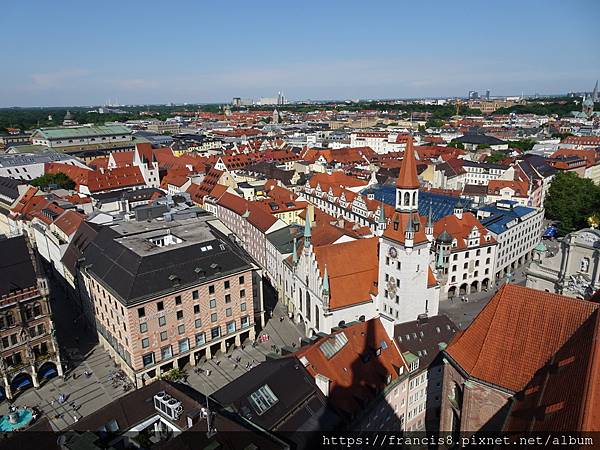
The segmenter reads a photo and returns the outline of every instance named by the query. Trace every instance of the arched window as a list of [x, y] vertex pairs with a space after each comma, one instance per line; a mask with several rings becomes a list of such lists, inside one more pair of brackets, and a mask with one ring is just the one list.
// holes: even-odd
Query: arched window
[[586, 257], [584, 259], [583, 257], [580, 263], [580, 272], [587, 273], [589, 270], [590, 259]]
[[310, 293], [308, 292], [306, 292], [306, 316], [307, 320], [311, 320], [311, 306]]
[[6, 315], [6, 318], [7, 326], [13, 326], [15, 322], [14, 317], [12, 312], [8, 312]]
[[417, 191], [413, 192], [413, 206], [416, 206], [417, 202], [417, 192], [415, 192]]
[[299, 289], [299, 308], [301, 312], [303, 309], [303, 298], [302, 291], [303, 290]]
[[410, 206], [410, 195], [407, 191], [406, 193], [405, 191], [404, 198], [403, 206]]
[[317, 305], [315, 305], [315, 327], [316, 331], [319, 331], [319, 310]]

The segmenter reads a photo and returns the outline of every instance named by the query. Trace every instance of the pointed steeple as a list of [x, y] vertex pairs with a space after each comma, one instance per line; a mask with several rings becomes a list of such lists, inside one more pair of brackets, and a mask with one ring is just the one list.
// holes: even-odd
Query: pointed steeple
[[379, 209], [379, 214], [377, 220], [378, 223], [381, 224], [385, 224], [386, 222], [384, 204], [383, 199], [382, 197], [381, 203]]
[[330, 288], [329, 287], [329, 282], [328, 275], [327, 266], [326, 264], [324, 268], [323, 283], [323, 294], [328, 296]]
[[304, 244], [305, 248], [309, 248], [307, 247], [310, 246], [311, 232], [311, 227], [310, 212], [308, 208], [306, 210], [305, 228], [304, 231]]
[[411, 135], [407, 141], [401, 166], [398, 178], [396, 183], [396, 187], [402, 189], [419, 189], [419, 184], [417, 175], [416, 160], [413, 147], [413, 140]]
[[432, 206], [432, 202], [430, 199], [429, 207], [428, 218], [426, 226], [426, 228], [430, 228], [433, 229], [433, 219]]

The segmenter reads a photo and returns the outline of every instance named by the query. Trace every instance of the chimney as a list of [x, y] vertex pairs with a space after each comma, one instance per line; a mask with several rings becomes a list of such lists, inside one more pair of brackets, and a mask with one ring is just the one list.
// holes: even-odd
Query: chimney
[[313, 225], [315, 224], [315, 212], [314, 205], [311, 203], [309, 203], [308, 206], [308, 213], [310, 216], [310, 220]]

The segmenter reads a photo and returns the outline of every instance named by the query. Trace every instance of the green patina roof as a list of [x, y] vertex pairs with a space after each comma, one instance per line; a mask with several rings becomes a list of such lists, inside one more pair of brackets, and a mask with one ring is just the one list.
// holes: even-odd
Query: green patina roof
[[542, 242], [540, 242], [535, 248], [536, 251], [541, 252], [545, 252], [547, 249], [544, 243]]
[[81, 138], [97, 136], [109, 136], [116, 135], [131, 134], [131, 130], [125, 126], [121, 125], [98, 125], [94, 126], [63, 127], [49, 128], [41, 128], [36, 130], [33, 134], [39, 134], [45, 138], [50, 139], [60, 139]]
[[412, 353], [410, 352], [405, 352], [402, 354], [405, 360], [409, 365], [414, 361], [418, 359], [418, 357]]
[[15, 145], [9, 146], [9, 153], [34, 153], [49, 151], [49, 147], [42, 145], [27, 144], [25, 145]]

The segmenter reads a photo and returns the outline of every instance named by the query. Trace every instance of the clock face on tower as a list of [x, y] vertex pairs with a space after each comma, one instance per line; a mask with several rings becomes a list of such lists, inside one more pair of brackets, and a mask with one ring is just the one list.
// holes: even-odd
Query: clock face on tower
[[390, 247], [388, 251], [388, 255], [392, 258], [395, 259], [397, 256], [397, 249], [394, 247]]

